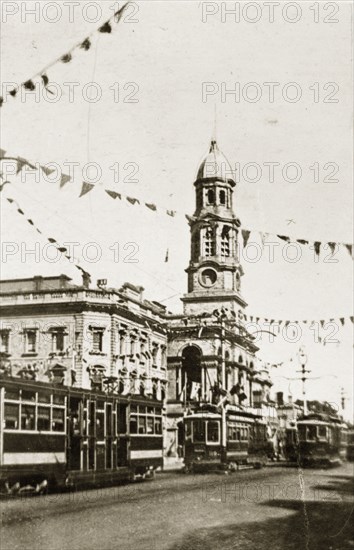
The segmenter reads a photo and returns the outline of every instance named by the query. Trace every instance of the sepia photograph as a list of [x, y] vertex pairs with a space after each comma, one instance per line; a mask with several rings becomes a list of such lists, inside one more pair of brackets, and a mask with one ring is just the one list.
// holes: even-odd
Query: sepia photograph
[[1, 255], [0, 300], [0, 550], [354, 550], [353, 281], [353, 5], [350, 1], [110, 0], [1, 0], [0, 145]]

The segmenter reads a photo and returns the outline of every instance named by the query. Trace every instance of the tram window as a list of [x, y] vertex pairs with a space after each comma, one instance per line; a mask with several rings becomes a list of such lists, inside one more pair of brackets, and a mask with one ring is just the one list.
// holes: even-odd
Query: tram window
[[193, 423], [193, 441], [196, 442], [200, 442], [205, 443], [205, 422], [201, 420], [195, 420]]
[[18, 429], [19, 423], [19, 406], [14, 404], [5, 404], [4, 416], [5, 420], [5, 429]]
[[219, 423], [215, 421], [209, 421], [207, 427], [207, 438], [208, 442], [212, 442], [215, 443], [219, 441]]
[[97, 439], [102, 440], [104, 439], [104, 413], [102, 412], [97, 412], [96, 415], [96, 433]]
[[19, 390], [17, 389], [6, 389], [5, 394], [5, 398], [11, 400], [19, 400]]
[[162, 425], [161, 418], [156, 418], [155, 416], [155, 434], [159, 435], [162, 434]]
[[33, 406], [22, 405], [21, 418], [21, 429], [24, 430], [35, 430], [35, 407]]
[[38, 394], [38, 402], [43, 403], [50, 403], [51, 399], [51, 396], [52, 395], [40, 392]]
[[130, 419], [130, 433], [133, 434], [137, 434], [137, 417], [135, 416], [131, 416]]
[[139, 406], [139, 413], [142, 414], [146, 414], [146, 407], [144, 406]]
[[37, 416], [37, 427], [38, 431], [50, 431], [50, 408], [48, 407], [38, 407]]
[[56, 432], [64, 432], [64, 410], [62, 409], [58, 409], [54, 408], [52, 412], [53, 417], [52, 424], [52, 430]]
[[153, 434], [154, 432], [154, 418], [149, 416], [146, 420], [147, 420], [147, 428], [146, 433], [149, 434]]
[[147, 410], [147, 414], [154, 414], [154, 407], [149, 407], [148, 405]]
[[306, 437], [307, 440], [312, 441], [316, 440], [317, 433], [316, 432], [316, 426], [307, 426]]
[[145, 434], [146, 432], [146, 428], [145, 417], [138, 417], [138, 433], [141, 434]]
[[22, 400], [29, 401], [34, 401], [36, 400], [36, 396], [35, 392], [24, 390], [22, 390]]
[[326, 426], [319, 426], [318, 429], [318, 437], [322, 439], [325, 439], [327, 435], [327, 431]]
[[133, 412], [137, 412], [137, 410], [138, 410], [136, 405], [131, 405], [130, 407], [130, 411]]
[[104, 401], [97, 401], [97, 409], [102, 410], [104, 410], [104, 405], [105, 405]]
[[299, 438], [302, 442], [303, 441], [306, 439], [306, 427], [302, 425], [300, 425], [299, 427], [298, 425], [298, 430]]
[[53, 403], [57, 405], [64, 405], [65, 403], [65, 396], [63, 395], [53, 395]]
[[[125, 434], [127, 431], [127, 405], [123, 404], [118, 404], [117, 407], [117, 413], [118, 433], [121, 434]], [[133, 422], [134, 420], [136, 424], [136, 417], [132, 416]], [[135, 432], [133, 433], [136, 433], [136, 429]]]
[[242, 430], [238, 429], [236, 431], [236, 440], [239, 441], [241, 440], [241, 431]]

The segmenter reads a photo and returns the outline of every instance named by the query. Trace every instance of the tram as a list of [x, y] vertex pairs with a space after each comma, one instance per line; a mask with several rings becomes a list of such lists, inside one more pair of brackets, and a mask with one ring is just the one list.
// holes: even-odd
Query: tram
[[142, 396], [124, 396], [95, 391], [11, 378], [0, 379], [0, 487], [10, 493], [19, 492], [27, 487], [34, 487], [38, 490], [53, 488], [86, 486], [92, 484], [114, 483], [124, 479], [153, 477], [154, 471], [163, 465], [162, 402]]
[[352, 428], [350, 429], [348, 429], [347, 438], [347, 460], [349, 461], [353, 461], [354, 459], [354, 429]]
[[226, 448], [222, 448], [222, 438], [223, 420], [219, 409], [215, 406], [209, 405], [189, 415], [184, 418], [184, 459], [186, 472], [203, 472], [213, 470], [228, 470], [233, 471], [238, 469], [240, 465], [251, 465], [255, 467], [262, 467], [267, 461], [269, 449], [266, 426], [261, 417], [249, 412], [241, 410], [231, 406], [226, 406], [226, 418], [225, 422], [226, 438]]
[[290, 461], [296, 462], [303, 466], [328, 466], [340, 464], [347, 456], [347, 426], [342, 420], [336, 417], [324, 414], [316, 413], [304, 416], [298, 420], [296, 428], [287, 429], [285, 449], [286, 458]]

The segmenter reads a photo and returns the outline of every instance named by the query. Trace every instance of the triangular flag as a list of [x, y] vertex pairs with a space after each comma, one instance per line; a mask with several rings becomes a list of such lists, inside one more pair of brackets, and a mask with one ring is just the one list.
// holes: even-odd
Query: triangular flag
[[112, 28], [108, 20], [104, 25], [99, 28], [98, 31], [101, 33], [110, 33], [112, 32]]
[[0, 97], [0, 107], [2, 107], [4, 101], [3, 97]]
[[43, 172], [46, 176], [49, 176], [56, 171], [55, 169], [51, 169], [46, 167], [47, 166], [41, 166], [41, 168]]
[[340, 321], [342, 325], [343, 327], [345, 323], [345, 318], [340, 318]]
[[57, 241], [53, 238], [48, 238], [48, 241], [53, 244], [53, 243], [57, 243]]
[[80, 198], [90, 192], [95, 186], [94, 184], [86, 183], [88, 182], [83, 182], [82, 188], [79, 197]]
[[324, 324], [325, 324], [325, 320], [320, 320], [321, 327], [323, 328]]
[[354, 316], [350, 316], [351, 323], [352, 322], [354, 322]]
[[329, 242], [328, 245], [331, 251], [332, 256], [333, 255], [335, 251], [336, 247], [337, 246], [335, 242]]
[[71, 180], [71, 177], [65, 174], [62, 174], [60, 180], [60, 188], [62, 188], [65, 184]]
[[64, 63], [68, 63], [72, 60], [72, 56], [71, 53], [69, 53], [62, 56], [61, 61]]
[[321, 242], [316, 241], [315, 243], [314, 241], [314, 247], [316, 256], [319, 256], [320, 252], [320, 250]]
[[248, 242], [249, 238], [251, 232], [248, 230], [242, 229], [241, 233], [242, 233], [243, 242], [243, 246], [246, 247]]
[[16, 174], [18, 174], [22, 170], [24, 166], [28, 164], [28, 161], [26, 159], [19, 157], [17, 159], [17, 169]]
[[297, 239], [297, 242], [303, 245], [309, 244], [309, 241], [302, 239]]
[[167, 249], [165, 258], [165, 262], [166, 264], [169, 260], [169, 249]]
[[343, 246], [345, 246], [349, 253], [352, 258], [353, 245], [351, 244], [346, 244]]
[[156, 205], [154, 204], [145, 203], [145, 207], [146, 206], [150, 209], [154, 211], [158, 210], [157, 209]]
[[9, 96], [10, 94], [13, 98], [14, 97], [17, 95], [18, 90], [19, 89], [15, 88], [9, 92]]
[[322, 339], [320, 336], [318, 339], [319, 343], [322, 343]]
[[168, 215], [172, 217], [174, 217], [176, 213], [177, 212], [172, 210], [168, 210], [166, 211], [167, 215]]
[[265, 233], [261, 232], [260, 234], [262, 245], [263, 247], [265, 243], [265, 242], [267, 239], [269, 235], [269, 233]]
[[14, 200], [10, 198], [7, 198], [7, 200], [11, 205], [14, 201]]
[[86, 38], [82, 43], [80, 46], [80, 48], [86, 50], [84, 51], [88, 51], [89, 50], [91, 46], [91, 42], [90, 42], [89, 38]]
[[278, 238], [284, 241], [289, 242], [290, 242], [290, 238], [288, 236], [278, 235], [277, 236]]
[[129, 0], [128, 2], [114, 14], [116, 18], [116, 21], [119, 22], [122, 16], [125, 9], [130, 2]]
[[30, 225], [34, 226], [34, 223], [31, 219], [27, 219], [27, 221]]
[[118, 198], [121, 199], [121, 194], [118, 193], [114, 191], [109, 190], [105, 190], [108, 195], [112, 198], [114, 199]]
[[24, 83], [23, 82], [23, 87], [27, 90], [34, 91], [35, 89], [35, 85], [32, 80], [29, 80]]
[[2, 149], [0, 149], [0, 159], [3, 159], [5, 157], [6, 151]]
[[137, 204], [136, 203], [140, 204], [139, 200], [135, 198], [129, 197], [127, 195], [126, 199], [129, 200], [127, 201], [133, 205]]
[[49, 82], [49, 79], [47, 75], [46, 74], [42, 74], [41, 76], [44, 86], [47, 86]]
[[68, 252], [66, 251], [68, 250], [64, 247], [59, 247], [58, 250], [62, 253]]
[[19, 212], [17, 213], [20, 213], [22, 215], [24, 215], [24, 213], [19, 207], [17, 211]]

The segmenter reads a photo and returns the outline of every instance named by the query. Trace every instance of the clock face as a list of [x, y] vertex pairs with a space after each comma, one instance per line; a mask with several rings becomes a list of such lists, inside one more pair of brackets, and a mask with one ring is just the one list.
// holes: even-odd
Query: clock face
[[216, 282], [217, 278], [217, 274], [215, 270], [210, 268], [206, 268], [201, 272], [200, 277], [200, 281], [202, 285], [206, 287], [210, 287], [214, 285]]

